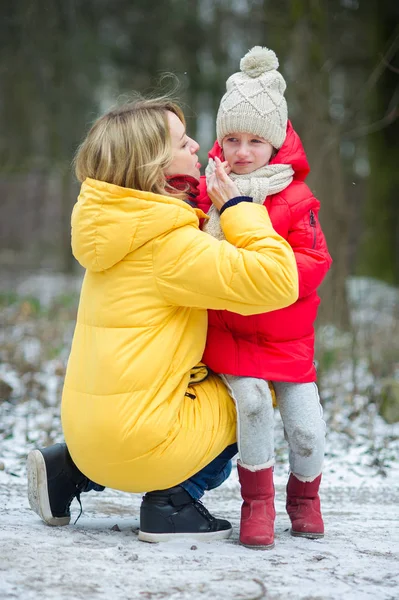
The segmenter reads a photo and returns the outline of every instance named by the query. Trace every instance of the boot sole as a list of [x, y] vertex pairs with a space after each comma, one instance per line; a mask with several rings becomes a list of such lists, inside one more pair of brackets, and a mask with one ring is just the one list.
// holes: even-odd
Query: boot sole
[[47, 481], [47, 476], [46, 465], [42, 453], [38, 450], [34, 450], [29, 453], [27, 460], [28, 496], [29, 503], [32, 510], [49, 526], [63, 526], [68, 525], [70, 521], [70, 517], [54, 517], [52, 514], [49, 499]]
[[299, 537], [311, 539], [319, 539], [324, 537], [324, 533], [311, 533], [301, 532], [297, 532], [291, 529], [290, 532], [291, 536], [295, 537]]
[[270, 550], [274, 548], [275, 547], [275, 543], [273, 542], [272, 544], [268, 545], [253, 545], [245, 544], [241, 542], [239, 542], [242, 546], [250, 549], [257, 550]]
[[229, 538], [232, 533], [232, 527], [231, 529], [214, 532], [196, 533], [150, 533], [139, 530], [138, 539], [144, 542], [154, 543], [172, 541], [178, 539], [187, 539], [205, 542], [209, 540], [220, 540]]

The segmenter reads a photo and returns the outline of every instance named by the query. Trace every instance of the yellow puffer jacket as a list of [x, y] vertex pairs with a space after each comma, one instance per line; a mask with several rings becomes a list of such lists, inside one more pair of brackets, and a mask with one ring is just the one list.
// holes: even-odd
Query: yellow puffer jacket
[[67, 445], [76, 464], [92, 481], [131, 493], [171, 487], [195, 474], [235, 440], [235, 407], [220, 379], [213, 374], [200, 383], [190, 385], [190, 377], [201, 380], [193, 369], [201, 360], [207, 332], [207, 308], [226, 309], [245, 315], [279, 309], [296, 301], [298, 293], [297, 268], [291, 247], [272, 229], [267, 212], [262, 206], [242, 203], [223, 212], [221, 222], [227, 241], [220, 242], [199, 230], [198, 217], [204, 214], [178, 199], [120, 187], [90, 179], [84, 182], [72, 216], [72, 244], [74, 255], [86, 270], [62, 400], [62, 424]]

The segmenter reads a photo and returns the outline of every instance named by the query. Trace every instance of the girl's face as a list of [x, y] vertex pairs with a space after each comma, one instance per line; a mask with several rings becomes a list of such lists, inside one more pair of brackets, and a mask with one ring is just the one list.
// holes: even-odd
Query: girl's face
[[198, 161], [197, 151], [199, 150], [199, 144], [191, 138], [187, 136], [184, 125], [174, 113], [168, 111], [167, 115], [172, 143], [172, 147], [173, 159], [166, 171], [166, 176], [181, 175], [189, 175], [197, 179], [200, 177], [200, 164]]
[[231, 167], [233, 173], [238, 174], [247, 174], [267, 165], [272, 156], [273, 150], [273, 146], [263, 138], [249, 133], [231, 133], [223, 138], [222, 146], [224, 157]]

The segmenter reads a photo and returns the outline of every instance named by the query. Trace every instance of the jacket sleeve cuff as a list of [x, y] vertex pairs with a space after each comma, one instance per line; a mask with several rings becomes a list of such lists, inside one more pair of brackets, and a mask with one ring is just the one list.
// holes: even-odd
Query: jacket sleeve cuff
[[249, 196], [237, 196], [227, 201], [221, 208], [219, 212], [220, 215], [228, 208], [236, 205], [242, 202], [253, 202], [253, 198]]

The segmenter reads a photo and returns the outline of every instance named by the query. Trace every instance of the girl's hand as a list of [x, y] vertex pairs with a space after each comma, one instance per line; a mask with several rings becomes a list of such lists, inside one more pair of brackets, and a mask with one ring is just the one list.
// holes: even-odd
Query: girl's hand
[[227, 175], [229, 175], [231, 172], [231, 167], [228, 162], [229, 161], [223, 161], [225, 162], [221, 162], [221, 164], [223, 168]]
[[235, 183], [227, 175], [232, 171], [227, 162], [223, 163], [215, 156], [215, 172], [207, 179], [207, 191], [210, 198], [215, 207], [216, 207], [219, 211], [228, 200], [241, 195]]

